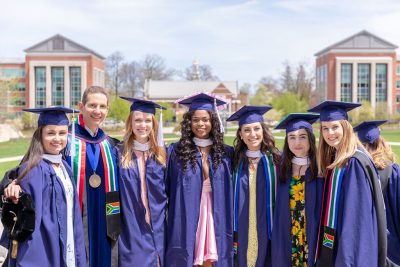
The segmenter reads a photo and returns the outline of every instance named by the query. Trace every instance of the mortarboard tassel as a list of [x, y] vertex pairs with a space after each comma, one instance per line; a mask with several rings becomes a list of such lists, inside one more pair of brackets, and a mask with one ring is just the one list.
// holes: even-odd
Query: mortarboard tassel
[[223, 133], [224, 133], [224, 129], [220, 115], [218, 109], [216, 99], [214, 95], [214, 108], [217, 114], [218, 119], [220, 124], [220, 132]]
[[163, 147], [164, 146], [163, 133], [163, 113], [161, 108], [160, 111], [160, 116], [158, 128], [157, 138], [157, 142], [159, 147]]

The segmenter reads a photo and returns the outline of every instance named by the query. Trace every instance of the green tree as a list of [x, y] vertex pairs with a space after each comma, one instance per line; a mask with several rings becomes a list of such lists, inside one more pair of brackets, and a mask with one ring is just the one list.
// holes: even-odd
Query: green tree
[[388, 107], [387, 102], [378, 102], [376, 103], [375, 114], [375, 119], [378, 120], [387, 120], [389, 118]]
[[268, 89], [264, 84], [260, 84], [259, 83], [258, 88], [255, 94], [250, 100], [250, 104], [253, 105], [269, 105], [271, 102], [273, 98], [273, 92]]
[[[163, 122], [170, 122], [174, 121], [175, 117], [175, 110], [173, 107], [173, 103], [171, 102], [158, 102], [156, 103], [166, 108], [166, 110], [163, 110]], [[158, 108], [156, 111], [156, 119], [159, 120], [160, 114], [160, 112]]]
[[286, 92], [276, 97], [272, 100], [272, 106], [277, 110], [281, 112], [283, 116], [285, 116], [290, 113], [295, 112], [306, 112], [308, 108], [308, 104], [307, 100], [301, 99], [299, 96], [292, 92]]
[[368, 101], [363, 101], [361, 107], [353, 110], [349, 112], [349, 118], [353, 125], [355, 125], [367, 120], [372, 120], [375, 118], [375, 114], [370, 102]]
[[109, 106], [109, 110], [108, 117], [111, 118], [115, 119], [119, 121], [125, 121], [129, 114], [130, 110], [130, 104], [129, 102], [118, 97], [110, 97], [111, 101]]

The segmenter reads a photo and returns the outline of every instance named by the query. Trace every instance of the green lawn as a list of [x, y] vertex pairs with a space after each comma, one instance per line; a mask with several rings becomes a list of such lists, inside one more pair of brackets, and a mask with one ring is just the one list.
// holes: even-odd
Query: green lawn
[[11, 169], [19, 164], [19, 161], [14, 161], [10, 162], [0, 163], [0, 180], [2, 180], [4, 175], [7, 170]]

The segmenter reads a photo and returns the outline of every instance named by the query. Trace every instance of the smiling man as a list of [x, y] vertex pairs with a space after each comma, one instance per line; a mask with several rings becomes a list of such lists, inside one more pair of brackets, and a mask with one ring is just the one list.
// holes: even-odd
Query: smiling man
[[117, 266], [117, 253], [115, 244], [119, 234], [120, 230], [118, 179], [117, 179], [115, 158], [112, 152], [112, 149], [119, 141], [110, 137], [100, 128], [101, 123], [105, 120], [108, 112], [108, 95], [104, 88], [97, 86], [93, 86], [86, 89], [79, 104], [80, 113], [78, 119], [74, 124], [70, 126], [70, 132], [75, 128], [75, 134], [70, 133], [69, 138], [68, 147], [68, 162], [72, 167], [82, 213], [85, 235], [86, 246], [89, 257], [89, 266], [100, 266], [104, 267]]

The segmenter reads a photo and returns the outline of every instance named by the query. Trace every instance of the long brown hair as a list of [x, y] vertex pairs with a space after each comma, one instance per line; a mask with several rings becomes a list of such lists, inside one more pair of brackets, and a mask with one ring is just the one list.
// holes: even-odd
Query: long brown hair
[[340, 125], [343, 129], [343, 136], [340, 144], [337, 150], [333, 147], [329, 146], [326, 142], [323, 137], [322, 130], [322, 122], [320, 128], [320, 133], [318, 155], [317, 159], [319, 171], [321, 175], [325, 175], [328, 169], [333, 169], [336, 167], [342, 167], [346, 165], [348, 161], [354, 154], [357, 148], [363, 146], [354, 133], [352, 125], [346, 120], [339, 120]]
[[[260, 122], [263, 132], [263, 139], [261, 143], [261, 147], [260, 149], [263, 154], [268, 153], [272, 154], [274, 163], [277, 164], [279, 163], [279, 151], [275, 145], [275, 141], [273, 136], [269, 130], [267, 125], [263, 122]], [[241, 127], [240, 125], [236, 133], [236, 137], [234, 141], [234, 158], [233, 163], [234, 171], [238, 169], [240, 163], [247, 158], [246, 154], [247, 146], [240, 136]]]
[[[282, 182], [286, 182], [288, 179], [288, 173], [292, 168], [292, 158], [295, 156], [289, 147], [287, 138], [288, 138], [287, 134], [284, 141], [284, 146], [283, 151], [281, 157], [280, 165], [279, 180]], [[308, 152], [308, 156], [310, 160], [310, 164], [309, 167], [311, 174], [309, 181], [314, 180], [318, 175], [318, 169], [316, 157], [317, 155], [316, 140], [314, 134], [308, 129], [304, 129], [307, 133], [310, 148]]]
[[33, 134], [28, 150], [24, 156], [20, 164], [26, 163], [26, 167], [23, 171], [17, 178], [17, 182], [18, 182], [33, 168], [38, 165], [44, 153], [44, 150], [42, 142], [42, 136], [43, 128], [46, 126], [39, 126], [35, 131]]
[[383, 169], [387, 167], [390, 163], [390, 162], [394, 162], [396, 161], [396, 157], [392, 150], [390, 146], [381, 135], [372, 143], [370, 145], [369, 143], [365, 143], [363, 144], [367, 151], [370, 153], [373, 160], [375, 166], [379, 169]]
[[[133, 111], [131, 111], [126, 121], [123, 147], [122, 164], [123, 167], [126, 168], [132, 167], [133, 162], [132, 161], [132, 154], [134, 153], [133, 146], [135, 138], [133, 131], [132, 123]], [[159, 147], [157, 141], [158, 123], [153, 114], [152, 115], [152, 129], [149, 136], [150, 142], [150, 154], [155, 156], [157, 162], [162, 165], [166, 166], [166, 152], [164, 147]]]

